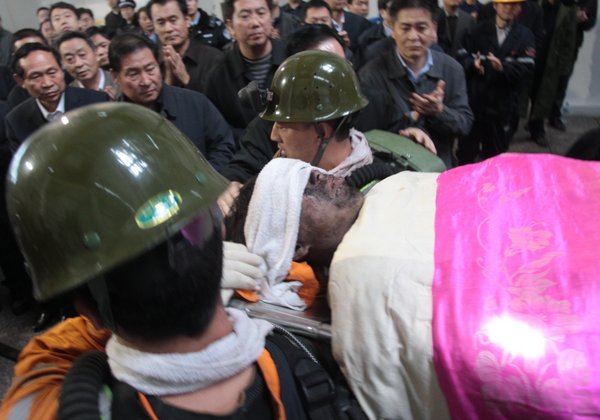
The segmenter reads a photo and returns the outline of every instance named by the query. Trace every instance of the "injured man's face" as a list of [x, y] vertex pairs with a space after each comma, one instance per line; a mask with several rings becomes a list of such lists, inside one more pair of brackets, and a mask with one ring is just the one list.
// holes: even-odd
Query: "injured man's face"
[[303, 195], [296, 254], [294, 258], [299, 259], [305, 257], [310, 260], [317, 260], [330, 259], [345, 234], [350, 228], [356, 219], [364, 201], [364, 197], [359, 190], [348, 185], [343, 178], [325, 174], [317, 170], [312, 170]]

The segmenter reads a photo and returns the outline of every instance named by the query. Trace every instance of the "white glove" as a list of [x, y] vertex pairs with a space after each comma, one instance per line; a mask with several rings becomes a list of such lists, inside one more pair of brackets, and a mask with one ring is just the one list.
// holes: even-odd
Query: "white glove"
[[233, 293], [233, 290], [239, 288], [243, 289], [258, 290], [261, 280], [265, 277], [260, 267], [266, 267], [263, 258], [248, 251], [247, 247], [241, 244], [225, 241], [223, 244], [223, 267], [221, 285], [221, 293], [224, 305], [228, 303]]

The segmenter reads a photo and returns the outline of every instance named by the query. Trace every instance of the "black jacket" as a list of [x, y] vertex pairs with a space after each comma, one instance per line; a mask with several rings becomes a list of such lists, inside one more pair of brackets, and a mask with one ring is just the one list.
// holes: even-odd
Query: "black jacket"
[[164, 85], [157, 103], [157, 111], [169, 120], [192, 141], [216, 170], [220, 169], [228, 163], [234, 152], [234, 140], [231, 130], [222, 116], [205, 95], [190, 90]]
[[255, 119], [250, 123], [239, 141], [239, 148], [230, 162], [219, 172], [231, 181], [245, 182], [250, 178], [257, 175], [260, 171], [274, 156], [278, 148], [276, 142], [270, 140], [273, 122], [263, 120], [259, 117], [255, 117]]
[[372, 24], [366, 19], [363, 17], [350, 12], [344, 11], [344, 17], [343, 30], [347, 32], [351, 44], [350, 49], [355, 52], [359, 52], [359, 38], [362, 33], [371, 27]]
[[[522, 88], [522, 84], [533, 71], [535, 63], [535, 43], [533, 34], [528, 28], [519, 24], [514, 24], [501, 46], [498, 46], [496, 27], [494, 20], [486, 20], [476, 25], [466, 42], [466, 48], [469, 54], [463, 63], [467, 75], [470, 104], [476, 116], [492, 117], [506, 123], [517, 110], [519, 94]], [[484, 57], [491, 52], [501, 60], [503, 68], [502, 72], [495, 71]], [[482, 76], [475, 70], [473, 54], [480, 53], [485, 71]]]
[[457, 12], [455, 32], [454, 34], [450, 34], [450, 26], [448, 23], [448, 18], [445, 12], [441, 10], [438, 20], [437, 30], [438, 40], [438, 44], [443, 50], [447, 54], [456, 59], [459, 51], [464, 48], [465, 39], [475, 23], [475, 19], [469, 14], [459, 9]]
[[[237, 92], [244, 87], [251, 81], [246, 74], [246, 65], [239, 49], [237, 42], [232, 49], [226, 52], [224, 60], [212, 70], [208, 78], [209, 82], [206, 91], [207, 96], [218, 109], [232, 128], [237, 142], [247, 125], [257, 116], [257, 112], [250, 106], [241, 105]], [[277, 40], [272, 40], [272, 65], [265, 85], [270, 86], [272, 78], [276, 70], [286, 57], [282, 43]]]

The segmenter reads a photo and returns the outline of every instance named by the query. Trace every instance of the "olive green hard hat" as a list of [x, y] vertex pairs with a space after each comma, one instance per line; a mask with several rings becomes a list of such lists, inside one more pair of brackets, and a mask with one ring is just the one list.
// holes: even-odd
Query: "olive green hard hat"
[[[167, 239], [196, 217], [210, 217], [209, 207], [224, 189], [227, 183], [210, 165], [192, 143], [171, 123], [157, 113], [137, 105], [122, 103], [104, 103], [78, 109], [65, 114], [60, 121], [46, 124], [23, 143], [12, 160], [7, 179], [7, 203], [10, 219], [33, 280], [35, 297], [40, 300], [48, 299], [83, 284], [102, 273], [142, 253]], [[214, 229], [211, 218], [210, 232]]]
[[311, 50], [298, 53], [290, 57], [283, 62], [275, 73], [267, 99], [267, 109], [260, 115], [264, 120], [279, 122], [321, 122], [347, 116], [363, 108], [368, 104], [368, 100], [362, 95], [358, 79], [349, 62], [344, 58], [326, 51]]

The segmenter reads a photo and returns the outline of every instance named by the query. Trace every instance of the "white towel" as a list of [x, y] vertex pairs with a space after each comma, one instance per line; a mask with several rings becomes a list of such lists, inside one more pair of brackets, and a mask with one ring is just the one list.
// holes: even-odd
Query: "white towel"
[[303, 194], [312, 170], [320, 170], [304, 162], [295, 159], [279, 158], [269, 162], [258, 175], [244, 228], [247, 247], [252, 252], [262, 257], [266, 263], [266, 278], [261, 286], [262, 301], [298, 310], [306, 309], [306, 305], [297, 293], [301, 282], [284, 282], [291, 265], [298, 234]]

